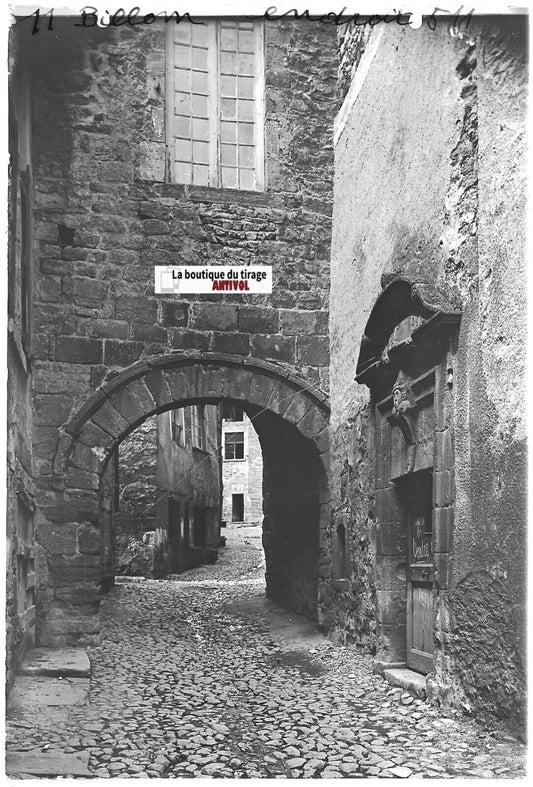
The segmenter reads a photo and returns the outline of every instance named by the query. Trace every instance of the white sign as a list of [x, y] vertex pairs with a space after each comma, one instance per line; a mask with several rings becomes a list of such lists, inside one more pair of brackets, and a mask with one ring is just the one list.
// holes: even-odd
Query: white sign
[[257, 294], [272, 293], [272, 266], [155, 266], [155, 294], [189, 294], [212, 293]]

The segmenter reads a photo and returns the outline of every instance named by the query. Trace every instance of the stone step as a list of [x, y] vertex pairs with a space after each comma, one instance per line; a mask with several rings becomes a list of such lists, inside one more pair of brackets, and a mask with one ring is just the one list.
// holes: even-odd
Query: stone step
[[25, 752], [18, 752], [12, 751], [6, 754], [6, 775], [53, 777], [64, 776], [81, 776], [90, 777], [92, 773], [88, 771], [89, 752], [64, 753], [60, 751], [46, 752], [33, 751]]
[[385, 669], [382, 676], [391, 684], [403, 688], [418, 697], [426, 698], [426, 676], [406, 668], [396, 668], [394, 669]]
[[86, 704], [88, 699], [90, 683], [88, 678], [69, 678], [41, 676], [32, 676], [18, 675], [9, 697], [8, 710], [9, 718], [18, 718], [20, 714], [37, 713], [44, 711], [50, 707], [60, 707]]
[[36, 648], [29, 651], [19, 670], [18, 675], [40, 675], [52, 677], [67, 677], [90, 678], [90, 664], [88, 656], [85, 650], [78, 648], [55, 649], [51, 648]]

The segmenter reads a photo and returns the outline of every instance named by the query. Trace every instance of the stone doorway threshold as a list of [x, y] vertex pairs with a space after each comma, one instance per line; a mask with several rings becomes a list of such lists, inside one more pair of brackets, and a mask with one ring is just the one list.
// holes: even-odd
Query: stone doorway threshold
[[426, 698], [426, 676], [406, 668], [392, 668], [390, 669], [384, 669], [382, 673], [384, 678], [391, 684], [402, 688], [418, 697], [422, 698]]
[[[7, 724], [30, 729], [34, 726], [36, 719], [42, 718], [49, 726], [61, 720], [73, 706], [86, 704], [89, 698], [90, 678], [90, 664], [86, 651], [81, 649], [55, 649], [39, 648], [30, 650], [20, 668], [10, 695], [7, 710]], [[21, 778], [48, 777], [87, 777], [92, 776], [88, 770], [89, 752], [68, 753], [45, 745], [41, 748], [6, 747], [6, 774], [11, 777]]]

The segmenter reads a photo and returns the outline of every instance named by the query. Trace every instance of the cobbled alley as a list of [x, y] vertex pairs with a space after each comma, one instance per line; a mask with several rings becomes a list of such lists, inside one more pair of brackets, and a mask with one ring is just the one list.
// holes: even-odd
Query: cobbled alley
[[371, 672], [371, 659], [357, 654], [353, 648], [330, 643], [307, 621], [284, 611], [265, 600], [259, 529], [242, 528], [232, 532], [216, 566], [198, 568], [167, 580], [121, 580], [103, 602], [103, 644], [90, 650], [91, 672], [90, 703], [67, 708], [62, 718], [43, 717], [36, 730], [8, 721], [8, 751], [30, 754], [38, 751], [89, 752], [88, 769], [92, 777], [176, 778], [199, 777], [241, 778], [442, 777], [515, 778], [523, 775], [523, 747], [508, 735], [484, 731], [475, 723], [448, 710], [444, 712], [389, 684]]

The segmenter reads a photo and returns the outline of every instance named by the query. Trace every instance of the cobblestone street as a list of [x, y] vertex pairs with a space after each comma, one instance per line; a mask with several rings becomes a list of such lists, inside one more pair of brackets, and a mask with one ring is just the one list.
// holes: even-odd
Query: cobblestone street
[[90, 705], [71, 707], [62, 719], [51, 719], [48, 727], [30, 730], [8, 723], [9, 748], [90, 753], [89, 770], [95, 777], [306, 777], [522, 777], [524, 748], [509, 736], [484, 732], [474, 722], [441, 712], [371, 673], [371, 659], [357, 655], [353, 649], [328, 642], [306, 620], [281, 611], [265, 600], [259, 534], [244, 528], [232, 531], [216, 565], [187, 572], [178, 579], [121, 581], [104, 602], [102, 613], [104, 629], [102, 645], [89, 651], [92, 668]]

